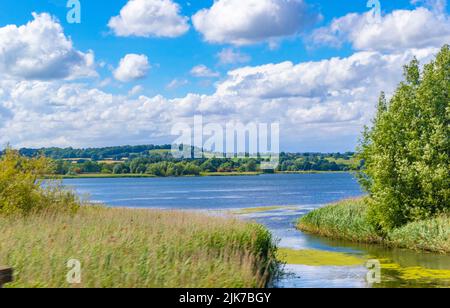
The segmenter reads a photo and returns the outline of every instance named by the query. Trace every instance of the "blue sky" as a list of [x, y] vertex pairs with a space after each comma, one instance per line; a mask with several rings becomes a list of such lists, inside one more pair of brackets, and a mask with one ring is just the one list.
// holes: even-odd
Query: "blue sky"
[[[69, 24], [66, 20], [68, 9], [66, 8], [67, 0], [25, 0], [21, 1], [5, 0], [1, 3], [0, 20], [0, 25], [15, 24], [24, 24], [30, 20], [32, 12], [47, 12], [57, 17], [63, 26], [66, 34], [72, 38], [77, 49], [84, 50], [91, 49], [95, 51], [97, 60], [104, 61], [111, 65], [115, 66], [125, 54], [131, 53], [146, 54], [152, 64], [153, 69], [146, 79], [135, 83], [145, 85], [147, 94], [152, 95], [161, 94], [171, 97], [178, 97], [191, 92], [212, 93], [214, 89], [213, 84], [204, 80], [197, 80], [189, 74], [191, 68], [201, 63], [223, 74], [237, 65], [220, 65], [216, 56], [228, 44], [209, 44], [204, 42], [200, 34], [191, 28], [187, 34], [177, 38], [155, 38], [117, 37], [113, 35], [107, 25], [110, 18], [119, 14], [121, 8], [126, 4], [128, 0], [121, 0], [109, 1], [106, 6], [104, 0], [80, 1], [82, 8], [82, 24]], [[246, 65], [259, 65], [287, 61], [299, 62], [304, 61], [318, 60], [335, 56], [345, 56], [351, 54], [351, 48], [317, 48], [310, 50], [300, 37], [282, 42], [279, 47], [272, 49], [264, 43], [238, 48], [242, 52], [249, 55], [251, 59]], [[335, 17], [342, 16], [350, 12], [364, 12], [368, 10], [365, 0], [357, 1], [353, 0], [335, 1], [323, 0], [310, 3], [314, 10], [323, 15], [323, 21], [319, 24], [326, 24]], [[200, 1], [175, 1], [181, 5], [183, 15], [191, 16], [201, 9], [212, 6], [213, 0]], [[410, 1], [394, 1], [382, 1], [382, 12], [389, 12], [397, 8], [412, 8]], [[167, 85], [174, 79], [188, 79], [189, 83], [180, 88], [172, 89], [167, 89]], [[103, 77], [107, 78], [110, 73], [107, 68], [99, 71]], [[122, 85], [122, 91], [134, 85]], [[112, 86], [111, 91], [116, 90]]]
[[[165, 124], [172, 119], [184, 120], [195, 113], [210, 115], [212, 119], [249, 121], [253, 115], [260, 121], [280, 121], [282, 126], [282, 148], [294, 151], [344, 151], [353, 149], [362, 126], [369, 123], [377, 93], [382, 90], [391, 91], [400, 79], [401, 65], [415, 55], [427, 62], [444, 43], [449, 43], [448, 7], [445, 1], [393, 1], [381, 0], [381, 20], [375, 26], [366, 22], [368, 9], [366, 0], [347, 0], [341, 1], [261, 0], [268, 5], [286, 5], [287, 9], [300, 10], [301, 22], [290, 21], [289, 12], [273, 14], [274, 19], [284, 18], [275, 37], [270, 30], [276, 25], [267, 9], [261, 6], [261, 15], [256, 16], [244, 5], [237, 5], [231, 12], [217, 6], [217, 15], [211, 14], [214, 1], [132, 0], [149, 6], [164, 1], [166, 6], [178, 3], [179, 9], [167, 25], [166, 16], [145, 16], [144, 21], [151, 23], [158, 20], [157, 29], [175, 27], [174, 23], [184, 20], [189, 30], [178, 31], [176, 35], [160, 35], [156, 30], [147, 35], [135, 34], [120, 35], [109, 23], [128, 4], [128, 0], [81, 0], [81, 24], [69, 24], [66, 19], [66, 0], [2, 0], [0, 7], [0, 46], [18, 46], [19, 51], [0, 52], [0, 72], [4, 80], [0, 93], [0, 115], [3, 111], [2, 141], [22, 146], [41, 146], [45, 145], [76, 146], [170, 142], [169, 132]], [[39, 44], [48, 45], [44, 36], [33, 43], [19, 37], [13, 45], [6, 25], [25, 26], [34, 19], [32, 12], [51, 15], [51, 21], [37, 20], [65, 37], [73, 46], [68, 48], [63, 41], [54, 47], [61, 53], [46, 58], [45, 52], [51, 53], [52, 47], [47, 48], [37, 62], [42, 63], [65, 52], [64, 59], [82, 66], [83, 74], [45, 72], [39, 68], [37, 72], [19, 73], [22, 55], [32, 50], [40, 50]], [[82, 137], [72, 124], [62, 124], [64, 117], [86, 119], [87, 106], [93, 106], [99, 99], [92, 97], [93, 90], [96, 95], [111, 96], [111, 104], [96, 106], [113, 114], [113, 110], [122, 110], [127, 115], [98, 127], [107, 115], [92, 120]], [[132, 119], [130, 106], [143, 110], [154, 103], [158, 112], [135, 122], [148, 121], [159, 128], [138, 126], [128, 129], [114, 123]], [[131, 67], [124, 65], [122, 75], [117, 74], [120, 60], [131, 54], [143, 56]], [[41, 134], [28, 132], [33, 126], [32, 119], [45, 119], [50, 122]], [[40, 105], [23, 106], [14, 91], [28, 84], [20, 99], [41, 101]], [[63, 99], [33, 92], [36, 87], [45, 87], [63, 95]], [[80, 56], [84, 59], [89, 54], [95, 56], [94, 64], [77, 63]], [[192, 17], [203, 9], [213, 17], [203, 16], [196, 24]], [[235, 18], [241, 13], [249, 17], [249, 22], [236, 25]], [[218, 55], [227, 52], [235, 57], [223, 64]], [[27, 124], [20, 129], [12, 123], [25, 119]], [[234, 0], [217, 0], [225, 4], [235, 5]], [[125, 18], [122, 27], [129, 27], [131, 21]], [[79, 100], [71, 105], [61, 106], [72, 99]], [[291, 63], [292, 67], [283, 68], [283, 63]], [[341, 59], [337, 63], [329, 62], [332, 58]], [[36, 60], [32, 54], [24, 60]], [[17, 62], [11, 64], [11, 53]], [[61, 29], [51, 28], [53, 24], [59, 25]], [[80, 97], [90, 97], [81, 103]], [[291, 91], [297, 83], [299, 90]], [[284, 108], [279, 115], [273, 112]], [[307, 75], [317, 70], [317, 75]], [[187, 109], [181, 115], [179, 109]], [[77, 58], [68, 60], [69, 55]]]

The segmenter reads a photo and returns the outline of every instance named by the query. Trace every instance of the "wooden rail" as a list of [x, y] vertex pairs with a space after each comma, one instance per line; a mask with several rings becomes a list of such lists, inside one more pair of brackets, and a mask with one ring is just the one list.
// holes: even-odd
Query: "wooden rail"
[[0, 288], [2, 288], [4, 284], [9, 283], [13, 281], [13, 270], [12, 268], [4, 267], [0, 267]]

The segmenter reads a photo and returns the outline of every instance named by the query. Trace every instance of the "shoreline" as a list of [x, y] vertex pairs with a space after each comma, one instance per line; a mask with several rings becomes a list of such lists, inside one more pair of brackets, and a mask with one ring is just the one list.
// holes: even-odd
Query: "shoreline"
[[255, 172], [208, 172], [202, 173], [197, 176], [193, 175], [173, 176], [167, 177], [157, 176], [149, 174], [110, 174], [94, 173], [90, 173], [75, 175], [49, 175], [42, 177], [45, 179], [55, 179], [53, 178], [62, 179], [93, 179], [97, 178], [101, 179], [116, 178], [175, 178], [198, 177], [225, 177], [248, 176], [273, 175], [284, 175], [307, 174], [338, 174], [351, 173], [355, 171], [299, 171], [297, 172], [277, 172], [273, 173]]
[[380, 236], [367, 220], [367, 206], [365, 200], [364, 198], [344, 200], [313, 211], [309, 213], [297, 220], [296, 225], [297, 229], [308, 234], [316, 235], [331, 239], [342, 240], [363, 244], [378, 244], [386, 247], [407, 249], [422, 252], [432, 252], [450, 256], [450, 217], [443, 215], [434, 217], [427, 220], [421, 220], [409, 223], [401, 227], [391, 230], [384, 236]]

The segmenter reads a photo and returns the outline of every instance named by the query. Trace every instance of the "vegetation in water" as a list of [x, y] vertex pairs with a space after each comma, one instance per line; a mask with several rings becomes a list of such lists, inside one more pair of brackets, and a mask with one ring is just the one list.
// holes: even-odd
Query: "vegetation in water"
[[360, 174], [360, 181], [370, 194], [368, 217], [369, 222], [382, 234], [412, 222], [431, 218], [450, 212], [450, 48], [447, 44], [441, 50], [434, 61], [425, 65], [422, 71], [417, 60], [413, 60], [409, 65], [405, 66], [405, 80], [399, 86], [388, 103], [383, 93], [378, 104], [378, 112], [371, 129], [366, 129], [357, 155], [365, 162]]
[[324, 236], [348, 240], [356, 242], [379, 243], [383, 240], [369, 222], [368, 224], [367, 203], [367, 198], [362, 198], [358, 199], [351, 199], [342, 201], [336, 204], [332, 205], [312, 211], [300, 219], [298, 226], [301, 230], [311, 233], [318, 234]]
[[366, 203], [367, 198], [346, 200], [311, 212], [299, 219], [297, 226], [300, 230], [337, 239], [349, 240], [354, 242], [375, 243], [381, 243], [388, 246], [412, 249], [420, 251], [431, 251], [441, 253], [450, 253], [450, 216], [444, 215], [420, 221], [412, 222], [402, 227], [391, 230], [383, 237], [379, 236], [376, 229], [369, 222], [368, 207]]
[[364, 265], [365, 259], [359, 256], [343, 253], [318, 250], [296, 250], [290, 249], [280, 248], [277, 253], [277, 257], [283, 262], [290, 264], [298, 265], [317, 266], [359, 266]]

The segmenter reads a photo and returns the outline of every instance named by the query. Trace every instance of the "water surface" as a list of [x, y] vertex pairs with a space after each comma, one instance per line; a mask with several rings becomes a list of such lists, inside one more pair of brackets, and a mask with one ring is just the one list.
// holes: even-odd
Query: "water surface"
[[[314, 209], [339, 200], [364, 195], [352, 174], [341, 173], [318, 174], [269, 175], [232, 177], [145, 178], [121, 179], [75, 179], [65, 180], [65, 184], [74, 187], [81, 195], [89, 195], [90, 200], [110, 206], [141, 208], [195, 210], [216, 213], [232, 213], [244, 219], [256, 221], [267, 226], [279, 241], [279, 246], [284, 248], [319, 251], [326, 253], [343, 253], [361, 258], [361, 264], [352, 266], [311, 266], [299, 264], [287, 264], [285, 270], [288, 274], [274, 283], [274, 287], [353, 287], [450, 286], [450, 277], [446, 277], [450, 268], [450, 257], [433, 254], [411, 252], [406, 250], [388, 249], [375, 245], [357, 245], [345, 242], [330, 240], [305, 234], [295, 229], [295, 220]], [[383, 265], [381, 284], [369, 284], [366, 278], [368, 271], [364, 263], [370, 259], [380, 260]], [[247, 208], [259, 208], [255, 211], [245, 212]], [[268, 207], [266, 211], [260, 207]]]

